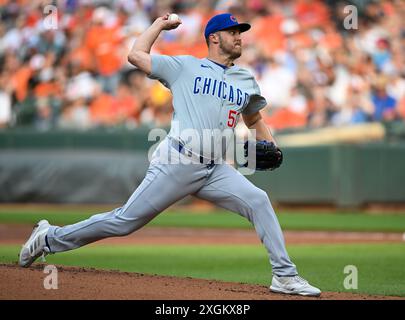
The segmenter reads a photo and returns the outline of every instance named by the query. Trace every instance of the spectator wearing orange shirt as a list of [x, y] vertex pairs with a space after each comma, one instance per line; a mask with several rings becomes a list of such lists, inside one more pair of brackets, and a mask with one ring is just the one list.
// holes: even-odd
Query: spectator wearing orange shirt
[[140, 110], [140, 102], [138, 99], [134, 99], [129, 87], [125, 81], [121, 81], [117, 89], [117, 93], [112, 102], [112, 111], [116, 120], [117, 124], [123, 124], [128, 127], [132, 128], [138, 126], [138, 121]]
[[284, 108], [275, 109], [272, 114], [266, 117], [266, 123], [272, 128], [276, 130], [280, 130], [288, 128], [292, 128], [305, 127], [307, 123], [307, 119], [308, 113], [307, 111], [308, 105], [306, 97], [301, 93], [297, 87], [293, 87], [291, 90], [288, 106]]
[[295, 5], [294, 12], [301, 26], [305, 29], [321, 26], [325, 24], [328, 21], [330, 14], [328, 7], [324, 3], [324, 1], [316, 0], [296, 0]]
[[94, 69], [98, 75], [98, 80], [100, 83], [104, 92], [111, 93], [116, 92], [120, 78], [119, 72], [124, 62], [123, 57], [125, 56], [120, 45], [122, 44], [123, 38], [120, 34], [120, 27], [116, 18], [110, 10], [104, 7], [99, 7], [93, 12], [92, 21], [92, 25], [88, 31], [85, 42], [87, 47], [94, 57]]
[[102, 92], [95, 97], [95, 98], [91, 103], [89, 108], [91, 120], [95, 126], [103, 127], [104, 126], [112, 126], [117, 124], [113, 108], [112, 106], [114, 97], [108, 93]]
[[130, 69], [125, 75], [126, 82], [128, 83], [129, 89], [132, 99], [137, 101], [138, 111], [134, 114], [137, 125], [142, 125], [142, 114], [147, 110], [151, 111], [153, 109], [152, 106], [151, 92], [146, 76], [146, 74], [138, 69]]

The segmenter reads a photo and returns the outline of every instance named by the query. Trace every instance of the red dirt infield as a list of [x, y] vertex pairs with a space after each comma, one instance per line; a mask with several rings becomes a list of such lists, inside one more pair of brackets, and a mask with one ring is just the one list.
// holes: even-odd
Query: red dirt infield
[[[383, 296], [330, 292], [323, 292], [320, 298], [303, 297], [270, 293], [268, 288], [264, 286], [199, 279], [174, 277], [92, 269], [75, 267], [57, 266], [59, 290], [46, 290], [42, 284], [47, 274], [43, 273], [45, 265], [39, 264], [27, 269], [21, 268], [14, 264], [0, 264], [0, 300], [27, 300], [36, 299], [69, 300], [127, 299], [136, 300], [287, 300], [308, 299], [331, 300], [380, 300], [405, 299], [401, 297]], [[260, 244], [254, 230], [165, 228], [146, 227], [126, 237], [105, 239], [95, 244], [232, 244], [236, 245], [247, 244]], [[403, 241], [402, 234], [396, 233], [299, 231], [284, 231], [286, 244], [336, 243], [399, 242]], [[32, 226], [22, 225], [0, 225], [0, 244], [20, 244], [24, 243], [32, 230]]]
[[45, 289], [43, 283], [47, 275], [43, 272], [45, 265], [39, 264], [29, 268], [21, 268], [14, 264], [0, 264], [0, 281], [2, 289], [0, 293], [0, 300], [296, 300], [301, 299], [316, 300], [382, 300], [405, 299], [398, 297], [329, 292], [323, 292], [320, 297], [304, 297], [271, 293], [267, 287], [258, 285], [189, 278], [184, 278], [113, 271], [108, 271], [75, 267], [57, 266], [58, 272], [58, 289]]

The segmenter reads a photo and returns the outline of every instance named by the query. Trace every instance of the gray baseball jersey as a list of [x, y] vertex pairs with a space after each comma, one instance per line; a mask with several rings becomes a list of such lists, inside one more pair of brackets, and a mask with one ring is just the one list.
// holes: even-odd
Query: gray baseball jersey
[[[150, 78], [157, 79], [172, 91], [174, 110], [171, 129], [169, 136], [184, 142], [186, 148], [207, 158], [216, 159], [220, 158], [225, 148], [211, 148], [212, 145], [218, 145], [222, 143], [222, 137], [226, 137], [228, 143], [232, 136], [221, 134], [225, 129], [234, 129], [241, 113], [246, 114], [254, 113], [265, 107], [268, 103], [260, 94], [260, 90], [254, 78], [249, 71], [235, 65], [227, 68], [216, 63], [206, 58], [200, 59], [190, 56], [178, 56], [152, 55], [152, 70]], [[203, 129], [211, 132], [212, 141], [203, 138]], [[189, 128], [201, 139], [190, 139], [190, 133]]]
[[[237, 213], [248, 219], [254, 226], [258, 235], [268, 252], [273, 273], [279, 276], [293, 276], [297, 274], [296, 266], [292, 263], [286, 250], [282, 232], [269, 198], [265, 192], [254, 185], [233, 167], [227, 164], [186, 163], [187, 154], [181, 152], [171, 144], [170, 140], [187, 138], [182, 132], [192, 129], [201, 133], [205, 128], [209, 131], [233, 129], [241, 113], [249, 114], [258, 111], [266, 105], [265, 99], [261, 97], [259, 89], [252, 75], [245, 70], [236, 66], [225, 68], [207, 59], [199, 59], [189, 56], [174, 57], [154, 55], [152, 59], [152, 69], [151, 78], [158, 79], [172, 91], [174, 108], [173, 123], [169, 136], [161, 142], [153, 155], [149, 168], [142, 182], [123, 206], [106, 213], [98, 214], [78, 223], [64, 227], [52, 226], [47, 233], [49, 248], [52, 253], [70, 250], [107, 237], [126, 235], [141, 228], [161, 212], [189, 194], [212, 202], [218, 206]], [[213, 159], [221, 156], [220, 152], [212, 155], [206, 151], [205, 146], [199, 146], [193, 141], [186, 141], [186, 147], [197, 153], [202, 152], [204, 156]], [[183, 160], [176, 164], [163, 162], [157, 153], [165, 154], [164, 159], [180, 156]]]

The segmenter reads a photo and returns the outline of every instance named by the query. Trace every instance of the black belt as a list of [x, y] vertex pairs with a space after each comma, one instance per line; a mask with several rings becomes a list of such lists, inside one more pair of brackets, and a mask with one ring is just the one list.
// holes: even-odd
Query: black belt
[[[196, 159], [198, 156], [199, 155], [194, 155], [190, 153], [191, 154], [187, 154], [185, 149], [184, 144], [175, 139], [172, 138], [170, 139], [172, 147], [174, 148], [180, 153], [188, 157], [193, 157], [193, 155]], [[210, 169], [215, 164], [214, 161], [215, 160], [209, 160], [207, 159], [201, 155], [199, 157], [199, 163], [207, 165]]]

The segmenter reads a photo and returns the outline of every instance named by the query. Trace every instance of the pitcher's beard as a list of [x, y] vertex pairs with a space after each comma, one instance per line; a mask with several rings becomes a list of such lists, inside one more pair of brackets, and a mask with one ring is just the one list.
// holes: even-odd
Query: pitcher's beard
[[233, 46], [235, 45], [228, 44], [225, 42], [221, 35], [219, 35], [219, 47], [224, 55], [229, 57], [230, 59], [234, 60], [240, 57], [242, 53], [242, 51], [241, 42], [239, 47]]
[[233, 51], [231, 55], [230, 54], [230, 58], [234, 60], [238, 59], [241, 55], [242, 54], [242, 50], [238, 50], [240, 51]]
[[233, 60], [234, 60], [240, 57], [242, 53], [242, 51], [241, 46], [238, 50], [236, 47], [231, 48], [227, 48], [223, 43], [220, 43], [220, 49], [221, 49], [223, 54], [227, 56]]

